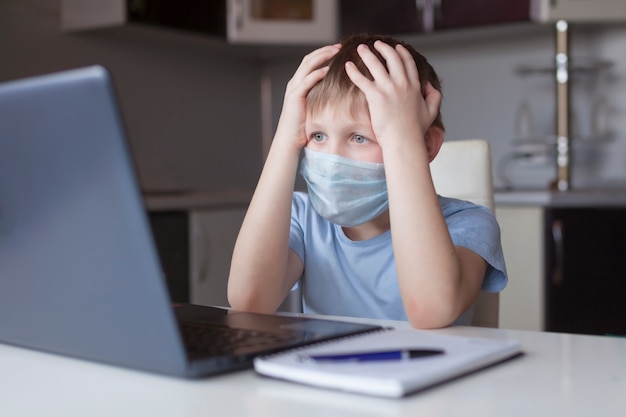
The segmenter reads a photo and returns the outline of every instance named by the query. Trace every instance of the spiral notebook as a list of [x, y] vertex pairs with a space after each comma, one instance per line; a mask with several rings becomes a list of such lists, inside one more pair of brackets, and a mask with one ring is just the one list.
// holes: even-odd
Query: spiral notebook
[[[493, 339], [447, 335], [427, 331], [391, 329], [384, 329], [367, 333], [287, 351], [273, 355], [257, 357], [254, 361], [254, 370], [261, 375], [318, 387], [384, 397], [401, 397], [471, 373], [520, 355], [522, 351], [518, 341], [505, 339]], [[364, 355], [381, 352], [409, 352], [434, 352], [438, 354], [419, 355], [415, 358], [360, 360], [340, 358], [336, 355]]]

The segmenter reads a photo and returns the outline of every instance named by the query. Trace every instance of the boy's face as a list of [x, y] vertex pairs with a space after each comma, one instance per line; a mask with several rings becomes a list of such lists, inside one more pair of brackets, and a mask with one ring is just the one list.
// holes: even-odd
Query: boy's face
[[307, 114], [305, 128], [308, 142], [307, 147], [315, 151], [335, 154], [349, 159], [379, 163], [383, 163], [382, 150], [374, 135], [368, 111], [364, 108], [351, 113], [349, 106], [345, 103], [341, 103], [337, 106], [326, 105], [314, 115]]

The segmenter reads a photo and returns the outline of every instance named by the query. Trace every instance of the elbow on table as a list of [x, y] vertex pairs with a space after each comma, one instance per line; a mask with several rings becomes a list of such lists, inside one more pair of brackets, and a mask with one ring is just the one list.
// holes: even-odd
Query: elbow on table
[[445, 304], [441, 305], [425, 305], [412, 298], [406, 302], [406, 312], [408, 320], [412, 327], [416, 329], [434, 329], [447, 327], [453, 324], [459, 315], [454, 308]]
[[444, 328], [449, 326], [453, 324], [455, 319], [449, 320], [443, 320], [436, 318], [415, 318], [409, 317], [409, 322], [414, 329], [424, 330]]
[[258, 313], [271, 314], [275, 312], [277, 308], [273, 308], [265, 303], [259, 295], [251, 291], [241, 291], [233, 288], [229, 285], [227, 293], [228, 302], [233, 309], [242, 311]]

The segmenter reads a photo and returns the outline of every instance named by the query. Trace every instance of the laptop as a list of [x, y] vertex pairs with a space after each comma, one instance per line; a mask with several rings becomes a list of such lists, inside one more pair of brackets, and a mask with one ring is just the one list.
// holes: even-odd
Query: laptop
[[253, 314], [222, 308], [174, 303], [170, 299], [128, 147], [109, 72], [101, 66], [92, 66], [0, 84], [0, 342], [27, 348], [125, 367], [188, 378], [197, 378], [251, 367], [255, 357], [316, 342], [374, 330], [377, 326], [295, 316]]

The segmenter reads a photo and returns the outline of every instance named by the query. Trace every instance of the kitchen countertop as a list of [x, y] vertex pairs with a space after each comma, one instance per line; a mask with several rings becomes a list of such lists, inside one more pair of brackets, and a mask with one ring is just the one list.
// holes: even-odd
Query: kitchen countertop
[[[562, 192], [544, 189], [495, 190], [494, 198], [496, 206], [535, 206], [558, 207], [626, 207], [626, 187], [613, 188], [577, 189]], [[144, 199], [146, 206], [149, 211], [193, 210], [210, 209], [244, 208], [248, 206], [253, 194], [253, 190], [235, 190], [233, 191], [187, 191], [165, 192], [144, 192]]]
[[188, 191], [144, 192], [143, 195], [145, 204], [147, 209], [152, 212], [161, 211], [180, 211], [211, 209], [246, 208], [251, 200], [253, 192], [252, 190], [235, 190], [231, 191]]
[[626, 187], [618, 188], [604, 188], [574, 189], [566, 191], [542, 190], [495, 190], [494, 198], [496, 206], [517, 206], [521, 205], [528, 206], [540, 206], [565, 208], [570, 207], [626, 207]]

